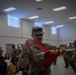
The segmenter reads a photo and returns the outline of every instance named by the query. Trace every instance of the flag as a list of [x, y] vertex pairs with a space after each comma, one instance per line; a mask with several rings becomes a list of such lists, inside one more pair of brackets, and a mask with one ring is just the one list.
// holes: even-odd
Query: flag
[[41, 43], [39, 43], [34, 41], [35, 45], [39, 48], [41, 52], [45, 52], [45, 63], [44, 67], [46, 71], [58, 56], [59, 56], [60, 52], [58, 49], [58, 52], [56, 54], [52, 54], [51, 52], [52, 51], [48, 49]]

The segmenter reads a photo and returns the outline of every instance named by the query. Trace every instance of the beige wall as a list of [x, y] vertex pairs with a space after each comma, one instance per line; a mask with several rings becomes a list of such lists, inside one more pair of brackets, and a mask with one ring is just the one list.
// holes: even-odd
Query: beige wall
[[[31, 38], [31, 32], [33, 25], [34, 27], [34, 22], [22, 19], [20, 21], [20, 28], [8, 27], [7, 24], [7, 16], [2, 14], [0, 14], [0, 45], [2, 48], [4, 52], [3, 55], [6, 53], [6, 44], [15, 44], [17, 47], [17, 44], [24, 44], [24, 43], [27, 38]], [[58, 35], [52, 35], [51, 32], [51, 27], [45, 26], [43, 26], [43, 28], [45, 35], [44, 33], [44, 37], [43, 40], [44, 38], [43, 42], [53, 45], [54, 45], [58, 46], [59, 44], [58, 45], [59, 40], [58, 39]]]
[[76, 25], [72, 25], [70, 26], [66, 26], [60, 29], [59, 30], [59, 36], [60, 44], [65, 44], [69, 45], [69, 42], [72, 42], [73, 43], [75, 39], [76, 41]]

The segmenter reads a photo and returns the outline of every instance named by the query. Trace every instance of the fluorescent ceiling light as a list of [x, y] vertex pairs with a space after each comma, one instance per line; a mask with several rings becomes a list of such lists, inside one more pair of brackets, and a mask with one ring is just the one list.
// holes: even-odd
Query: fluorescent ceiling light
[[35, 19], [40, 17], [38, 16], [31, 16], [33, 17], [29, 17], [29, 19]]
[[60, 7], [53, 9], [53, 11], [58, 11], [66, 9], [66, 8], [67, 7], [64, 6]]
[[5, 9], [2, 11], [9, 12], [17, 9], [13, 7], [10, 7]]
[[76, 19], [76, 16], [72, 17], [69, 17], [69, 19]]
[[52, 21], [48, 21], [50, 22], [45, 22], [45, 24], [55, 23]]
[[43, 0], [35, 0], [35, 1], [39, 2]]
[[59, 26], [55, 26], [58, 28], [65, 26], [63, 25], [57, 25]]

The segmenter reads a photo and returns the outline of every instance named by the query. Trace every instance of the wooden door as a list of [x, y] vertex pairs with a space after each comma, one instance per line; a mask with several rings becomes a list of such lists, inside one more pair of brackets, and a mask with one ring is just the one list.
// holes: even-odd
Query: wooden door
[[6, 52], [10, 54], [10, 50], [12, 49], [12, 45], [15, 45], [13, 44], [6, 44]]

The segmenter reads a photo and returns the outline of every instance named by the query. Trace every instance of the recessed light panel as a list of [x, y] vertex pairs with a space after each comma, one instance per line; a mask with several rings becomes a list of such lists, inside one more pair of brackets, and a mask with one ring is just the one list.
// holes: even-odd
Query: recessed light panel
[[33, 17], [29, 17], [29, 19], [35, 19], [40, 17], [38, 16], [31, 16]]
[[45, 22], [45, 24], [55, 23], [52, 21], [48, 21], [50, 22]]
[[67, 9], [65, 6], [61, 6], [63, 7], [59, 7], [52, 10], [54, 11], [58, 11], [62, 10]]
[[55, 27], [59, 28], [65, 26], [63, 25], [58, 25]]
[[39, 2], [43, 0], [35, 0], [35, 1]]
[[5, 9], [2, 11], [8, 12], [16, 10], [16, 8], [12, 7], [10, 7]]
[[76, 19], [76, 16], [72, 17], [69, 17], [69, 19]]

